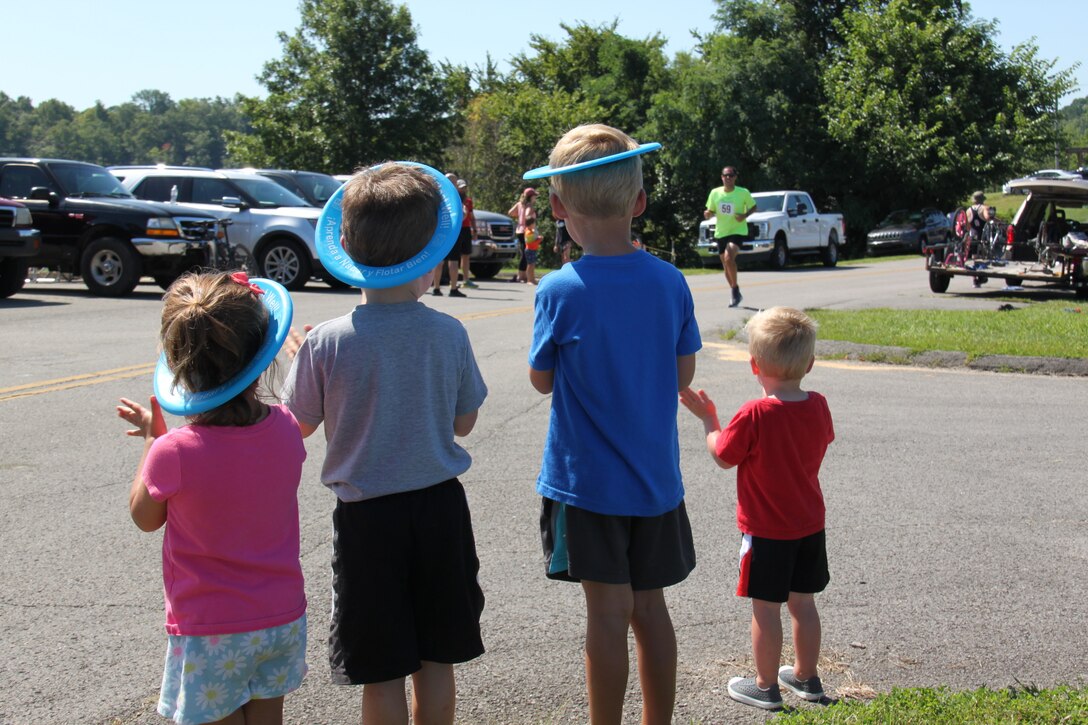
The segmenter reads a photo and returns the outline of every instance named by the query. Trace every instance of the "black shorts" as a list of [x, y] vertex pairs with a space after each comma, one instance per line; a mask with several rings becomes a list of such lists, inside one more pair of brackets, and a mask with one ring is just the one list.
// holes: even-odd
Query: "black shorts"
[[459, 262], [462, 255], [470, 255], [472, 251], [472, 247], [471, 230], [467, 227], [462, 227], [456, 241], [447, 254], [444, 260]]
[[742, 537], [737, 595], [766, 601], [782, 603], [787, 601], [790, 593], [816, 593], [824, 590], [830, 580], [825, 544], [825, 532], [821, 531], [803, 538], [794, 540], [776, 540], [746, 535]]
[[743, 243], [748, 242], [748, 237], [744, 235], [735, 234], [715, 239], [715, 243], [717, 244], [717, 250], [719, 255], [724, 254], [729, 243], [735, 244], [739, 249]]
[[420, 670], [422, 661], [453, 664], [468, 661], [484, 653], [479, 623], [485, 600], [477, 579], [479, 567], [466, 497], [457, 478], [427, 488], [349, 503], [338, 500], [333, 516], [333, 607], [330, 630], [329, 651], [332, 681], [336, 684], [370, 684], [404, 677]]
[[683, 581], [695, 567], [695, 553], [690, 525], [683, 502], [674, 510], [654, 517], [616, 516], [600, 514], [543, 498], [540, 517], [540, 525], [548, 578], [576, 582], [583, 580], [612, 584], [630, 584], [633, 590], [642, 591], [663, 588]]

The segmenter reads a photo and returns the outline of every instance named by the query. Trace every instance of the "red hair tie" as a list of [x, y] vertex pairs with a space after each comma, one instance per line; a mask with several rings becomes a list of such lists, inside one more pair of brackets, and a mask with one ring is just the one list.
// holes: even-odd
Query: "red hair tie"
[[257, 285], [250, 282], [247, 273], [239, 271], [231, 274], [230, 277], [234, 282], [248, 287], [250, 291], [257, 295], [263, 295], [265, 291]]

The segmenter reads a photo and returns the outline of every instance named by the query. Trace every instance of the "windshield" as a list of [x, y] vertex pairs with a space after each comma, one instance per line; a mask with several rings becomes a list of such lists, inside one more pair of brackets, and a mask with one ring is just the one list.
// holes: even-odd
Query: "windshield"
[[268, 179], [261, 177], [239, 177], [231, 177], [231, 181], [256, 201], [258, 206], [263, 208], [286, 207], [310, 207], [307, 202], [278, 184]]
[[783, 211], [784, 195], [780, 194], [772, 194], [774, 195], [760, 196], [753, 197], [756, 203], [757, 212], [774, 212]]
[[133, 198], [131, 194], [123, 188], [118, 180], [105, 168], [88, 164], [50, 164], [50, 168], [68, 196], [128, 198]]
[[312, 200], [323, 206], [336, 190], [341, 187], [341, 183], [331, 176], [315, 173], [303, 173], [298, 175], [299, 185]]
[[910, 222], [922, 222], [922, 216], [920, 212], [910, 212], [906, 210], [898, 210], [890, 213], [880, 224], [880, 226], [888, 226], [904, 224]]

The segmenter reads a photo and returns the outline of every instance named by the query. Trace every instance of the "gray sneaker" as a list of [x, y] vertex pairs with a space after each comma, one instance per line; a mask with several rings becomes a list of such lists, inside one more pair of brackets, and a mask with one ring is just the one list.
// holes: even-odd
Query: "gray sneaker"
[[807, 701], [819, 701], [825, 696], [819, 676], [814, 676], [804, 681], [800, 680], [794, 676], [794, 668], [790, 666], [781, 666], [778, 675], [778, 683], [797, 696]]
[[755, 678], [749, 678], [733, 677], [728, 684], [728, 693], [731, 698], [739, 702], [768, 710], [776, 710], [782, 708], [783, 704], [778, 684], [773, 684], [766, 690], [762, 690], [757, 686]]

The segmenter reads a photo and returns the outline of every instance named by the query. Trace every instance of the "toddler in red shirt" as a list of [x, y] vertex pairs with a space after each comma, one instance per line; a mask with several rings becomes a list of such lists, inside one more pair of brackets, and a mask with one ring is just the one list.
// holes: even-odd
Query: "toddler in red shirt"
[[[720, 468], [737, 468], [737, 524], [742, 533], [738, 595], [752, 599], [753, 611], [751, 629], [756, 678], [731, 678], [728, 693], [736, 701], [771, 710], [783, 707], [779, 684], [805, 700], [820, 701], [824, 695], [817, 671], [822, 629], [814, 598], [829, 582], [824, 529], [825, 510], [818, 474], [827, 447], [834, 439], [832, 419], [824, 396], [801, 388], [801, 380], [813, 366], [817, 324], [801, 311], [783, 306], [758, 312], [747, 324], [751, 370], [763, 387], [764, 397], [745, 403], [722, 431], [714, 403], [703, 390], [682, 389], [679, 402], [704, 422], [708, 450]], [[793, 625], [794, 665], [779, 667], [782, 644], [781, 603], [786, 603]]]

